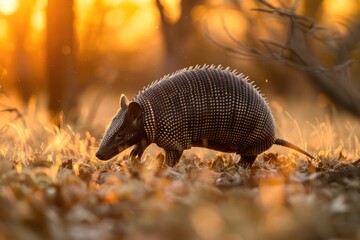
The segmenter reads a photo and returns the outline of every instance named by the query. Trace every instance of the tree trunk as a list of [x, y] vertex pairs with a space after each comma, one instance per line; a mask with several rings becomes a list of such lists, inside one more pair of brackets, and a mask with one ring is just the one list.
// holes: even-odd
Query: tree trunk
[[178, 69], [182, 65], [181, 62], [185, 60], [187, 53], [186, 45], [188, 40], [193, 34], [195, 30], [193, 26], [191, 14], [191, 10], [197, 5], [203, 2], [203, 0], [182, 0], [180, 4], [181, 14], [180, 19], [176, 23], [172, 23], [167, 19], [164, 8], [160, 0], [156, 0], [155, 3], [160, 15], [160, 20], [162, 27], [162, 32], [165, 49], [165, 72], [172, 72]]
[[29, 30], [29, 24], [34, 4], [34, 1], [23, 0], [18, 1], [19, 6], [18, 9], [12, 17], [11, 16], [10, 22], [15, 44], [15, 49], [14, 64], [16, 71], [16, 82], [18, 86], [19, 92], [24, 103], [26, 104], [34, 92], [34, 87], [33, 89], [34, 82], [32, 82], [33, 77], [32, 74], [28, 56], [27, 57], [27, 52], [24, 46]]
[[47, 71], [49, 96], [48, 107], [52, 121], [57, 125], [61, 126], [63, 120], [62, 117], [69, 121], [73, 121], [76, 120], [76, 109], [78, 97], [78, 85], [76, 77], [75, 56], [75, 45], [74, 28], [73, 24], [74, 20], [73, 4], [73, 0], [49, 0], [47, 8]]

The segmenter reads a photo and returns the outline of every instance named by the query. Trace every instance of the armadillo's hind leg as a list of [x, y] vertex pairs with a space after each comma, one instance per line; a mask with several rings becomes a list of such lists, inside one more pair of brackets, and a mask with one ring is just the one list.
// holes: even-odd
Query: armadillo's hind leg
[[246, 169], [251, 167], [256, 159], [257, 156], [256, 155], [254, 156], [241, 156], [241, 157], [240, 161], [235, 164], [235, 166], [239, 168], [239, 167], [246, 168]]
[[178, 162], [182, 154], [182, 151], [172, 150], [165, 150], [165, 161], [166, 165], [167, 165], [171, 167], [175, 166]]

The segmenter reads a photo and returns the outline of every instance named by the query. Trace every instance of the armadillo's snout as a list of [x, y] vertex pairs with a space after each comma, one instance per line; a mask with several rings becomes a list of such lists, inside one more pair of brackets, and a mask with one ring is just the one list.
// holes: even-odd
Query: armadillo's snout
[[113, 149], [111, 148], [107, 148], [100, 146], [95, 154], [98, 159], [103, 160], [108, 160], [112, 158], [118, 154], [119, 154], [119, 150], [117, 148]]
[[109, 156], [109, 154], [107, 154], [99, 150], [98, 150], [95, 155], [96, 155], [97, 158], [101, 160], [108, 160], [113, 156]]

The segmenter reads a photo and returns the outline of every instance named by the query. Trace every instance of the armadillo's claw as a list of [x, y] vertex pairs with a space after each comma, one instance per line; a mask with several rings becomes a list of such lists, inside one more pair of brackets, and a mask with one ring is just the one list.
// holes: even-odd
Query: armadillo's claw
[[168, 166], [172, 167], [176, 165], [180, 159], [182, 152], [180, 152], [176, 150], [165, 150], [165, 164]]
[[238, 168], [242, 168], [247, 169], [251, 168], [251, 167], [256, 159], [257, 156], [241, 156], [241, 159], [234, 165]]
[[136, 144], [132, 150], [130, 154], [130, 157], [134, 158], [138, 157], [140, 159], [144, 151], [141, 147], [141, 145], [140, 144]]

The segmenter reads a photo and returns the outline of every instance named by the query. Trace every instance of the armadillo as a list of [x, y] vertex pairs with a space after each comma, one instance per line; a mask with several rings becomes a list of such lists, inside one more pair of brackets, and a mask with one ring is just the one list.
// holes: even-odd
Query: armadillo
[[226, 68], [205, 65], [187, 68], [166, 76], [146, 87], [135, 96], [130, 103], [123, 94], [120, 98], [120, 108], [112, 120], [99, 146], [96, 156], [101, 160], [108, 160], [129, 147], [134, 146], [130, 154], [131, 157], [141, 157], [146, 147], [153, 142], [165, 150], [165, 163], [171, 167], [177, 164], [184, 150], [195, 146], [208, 148], [224, 152], [232, 152], [240, 155], [242, 159], [235, 165], [247, 168], [251, 167], [257, 156], [275, 144], [291, 148], [313, 159], [310, 154], [293, 144], [275, 136], [275, 122], [271, 111], [265, 99], [253, 84], [243, 74], [239, 74]]

